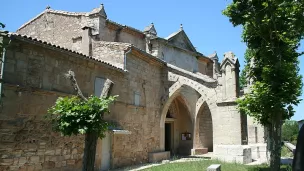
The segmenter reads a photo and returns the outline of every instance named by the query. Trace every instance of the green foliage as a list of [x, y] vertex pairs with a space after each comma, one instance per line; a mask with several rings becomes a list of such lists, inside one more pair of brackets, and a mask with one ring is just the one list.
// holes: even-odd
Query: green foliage
[[291, 143], [296, 141], [297, 139], [298, 134], [299, 130], [298, 123], [295, 121], [287, 121], [283, 124], [282, 131], [282, 140], [291, 142]]
[[254, 55], [254, 51], [250, 49], [247, 49], [244, 56], [245, 62], [244, 60], [245, 64], [244, 68], [241, 72], [240, 77], [240, 85], [242, 89], [244, 87], [247, 86], [249, 79], [250, 79], [249, 74], [249, 68], [251, 64], [251, 60]]
[[[270, 125], [279, 113], [283, 120], [290, 119], [295, 113], [293, 106], [299, 104], [302, 86], [301, 77], [299, 74], [299, 63], [298, 58], [302, 53], [297, 52], [300, 42], [304, 34], [304, 29], [303, 25], [304, 17], [303, 15], [304, 9], [303, 1], [287, 0], [250, 1], [235, 0], [223, 11], [224, 15], [228, 16], [234, 26], [243, 25], [243, 41], [246, 42], [250, 53], [246, 56], [247, 64], [245, 67], [248, 77], [253, 80], [252, 91], [244, 96], [244, 98], [238, 101], [239, 109], [258, 120], [262, 125]], [[250, 61], [254, 57], [254, 66], [250, 66]]]
[[0, 54], [2, 58], [2, 54], [4, 43], [4, 39], [5, 35], [1, 32], [2, 28], [5, 28], [5, 25], [4, 24], [0, 22]]
[[59, 97], [56, 102], [54, 106], [51, 107], [48, 111], [47, 118], [52, 121], [53, 129], [63, 134], [68, 136], [73, 135], [83, 134], [95, 132], [101, 137], [105, 136], [104, 134], [112, 124], [105, 120], [104, 119], [104, 114], [109, 112], [109, 105], [114, 102], [117, 96], [111, 96], [107, 98], [99, 98], [95, 96], [91, 96], [85, 101], [76, 96], [70, 97]]
[[0, 29], [3, 28], [5, 28], [5, 25], [4, 24], [0, 22]]
[[281, 157], [293, 157], [293, 153], [285, 146], [282, 146], [281, 153]]
[[240, 88], [243, 89], [247, 84], [246, 73], [247, 72], [243, 69], [241, 72], [239, 80]]

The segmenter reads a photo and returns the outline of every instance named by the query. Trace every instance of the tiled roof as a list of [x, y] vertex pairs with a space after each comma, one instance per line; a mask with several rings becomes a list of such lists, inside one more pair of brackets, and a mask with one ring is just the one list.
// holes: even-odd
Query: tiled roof
[[168, 40], [172, 38], [181, 32], [182, 31], [178, 31], [176, 32], [175, 32], [171, 34], [167, 37], [164, 39]]
[[125, 72], [125, 70], [121, 68], [115, 66], [110, 63], [104, 61], [100, 59], [97, 59], [91, 56], [86, 55], [76, 51], [74, 51], [70, 49], [53, 44], [49, 42], [28, 36], [15, 33], [9, 33], [10, 36], [18, 39], [18, 38], [22, 40], [27, 40], [35, 43], [39, 43], [47, 46], [55, 48], [68, 52], [73, 53], [77, 55], [81, 56], [86, 59], [92, 60], [106, 65], [114, 69]]
[[211, 83], [215, 83], [218, 81], [214, 79], [207, 75], [202, 74], [198, 72], [194, 73], [178, 67], [171, 64], [167, 64], [168, 67], [172, 69], [176, 70], [183, 73], [196, 78], [205, 81], [203, 82]]
[[[95, 58], [91, 56], [86, 55], [76, 51], [71, 50], [67, 48], [56, 45], [39, 39], [28, 36], [15, 33], [9, 33], [10, 37], [16, 38], [18, 39], [30, 41], [34, 43], [37, 43], [62, 50], [68, 52], [81, 56], [85, 59], [87, 59], [95, 61], [112, 68], [121, 72], [127, 72], [123, 68], [117, 67], [108, 62], [106, 62], [100, 59]], [[141, 53], [151, 59], [160, 63], [161, 64], [166, 65], [170, 68], [178, 70], [184, 73], [195, 77], [210, 83], [214, 82], [216, 81], [212, 78], [208, 76], [200, 74], [190, 72], [177, 67], [173, 65], [169, 64], [162, 60], [138, 48], [137, 48], [131, 44], [126, 43], [114, 42], [109, 42], [109, 43], [114, 45], [123, 46], [126, 51], [127, 48], [131, 48]]]
[[120, 24], [114, 21], [107, 19], [108, 22], [116, 25], [122, 27], [127, 28], [134, 31], [139, 33], [144, 34], [143, 32], [135, 28], [125, 25]]
[[[22, 25], [21, 27], [17, 29], [17, 31], [21, 29], [27, 25], [31, 23], [43, 15], [43, 14], [48, 13], [59, 14], [63, 15], [76, 16], [87, 16], [98, 13], [99, 8], [96, 8], [92, 10], [94, 11], [88, 12], [71, 12], [59, 10], [47, 9], [42, 12], [35, 17], [30, 20]], [[144, 34], [143, 32], [139, 30], [132, 27], [120, 24], [111, 20], [107, 19], [107, 21], [113, 24], [117, 25], [121, 27], [127, 28], [134, 31], [139, 33]]]

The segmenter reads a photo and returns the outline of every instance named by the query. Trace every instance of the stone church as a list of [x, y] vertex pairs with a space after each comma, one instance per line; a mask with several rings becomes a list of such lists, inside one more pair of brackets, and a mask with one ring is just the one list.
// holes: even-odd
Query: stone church
[[150, 162], [157, 162], [174, 156], [201, 155], [208, 153], [214, 158], [230, 162], [248, 163], [263, 157], [266, 151], [264, 139], [264, 130], [250, 118], [238, 112], [235, 100], [240, 97], [239, 76], [239, 61], [232, 52], [225, 53], [221, 63], [216, 53], [208, 56], [198, 52], [191, 42], [182, 26], [175, 32], [165, 38], [158, 37], [156, 28], [153, 23], [141, 30], [117, 23], [108, 19], [103, 5], [89, 12], [70, 12], [55, 10], [48, 7], [41, 13], [23, 25], [14, 33], [2, 34], [2, 41], [7, 40], [7, 45], [4, 49], [1, 68], [0, 143], [0, 170], [79, 170], [81, 166], [83, 150], [84, 136], [63, 137], [51, 130], [51, 125], [44, 118], [48, 108], [52, 106], [58, 97], [69, 96], [75, 94], [71, 85], [64, 75], [69, 70], [74, 71], [80, 87], [85, 95], [100, 95], [105, 79], [110, 79], [115, 83], [110, 95], [119, 95], [118, 99], [111, 107], [111, 113], [107, 115], [107, 119], [116, 123], [115, 127], [108, 131], [106, 138], [98, 141], [96, 160], [96, 170], [103, 170]]

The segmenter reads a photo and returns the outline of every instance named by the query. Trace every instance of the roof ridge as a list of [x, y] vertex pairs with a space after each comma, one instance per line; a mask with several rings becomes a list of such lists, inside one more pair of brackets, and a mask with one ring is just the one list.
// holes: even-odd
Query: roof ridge
[[31, 19], [27, 22], [20, 26], [17, 30], [17, 32], [21, 29], [25, 27], [27, 25], [31, 23], [36, 20], [44, 14], [47, 13], [60, 14], [64, 15], [77, 16], [86, 16], [98, 13], [99, 12], [95, 10], [99, 8], [96, 8], [90, 12], [72, 12], [61, 10], [56, 10], [48, 8], [44, 10], [33, 18]]
[[109, 19], [107, 19], [107, 21], [112, 23], [113, 24], [119, 25], [119, 26], [123, 27], [128, 28], [137, 32], [144, 34], [143, 31], [140, 30], [130, 26], [124, 25]]
[[170, 34], [170, 35], [165, 38], [167, 40], [171, 39], [172, 38], [184, 30], [180, 30], [175, 32], [174, 32]]
[[79, 16], [85, 15], [91, 12], [72, 12], [61, 10], [57, 10], [49, 9], [47, 12], [58, 14], [72, 15]]

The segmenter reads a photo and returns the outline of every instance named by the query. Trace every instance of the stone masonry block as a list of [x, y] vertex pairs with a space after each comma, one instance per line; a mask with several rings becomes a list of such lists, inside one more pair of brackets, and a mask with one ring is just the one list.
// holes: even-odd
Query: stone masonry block
[[236, 145], [216, 145], [214, 154], [217, 159], [227, 162], [235, 162], [245, 164], [252, 162], [252, 157], [251, 150], [250, 146]]
[[207, 171], [221, 171], [221, 165], [219, 164], [212, 164], [214, 165], [210, 165], [207, 169]]
[[168, 151], [164, 151], [166, 152], [155, 152], [149, 153], [149, 162], [151, 163], [158, 162], [164, 160], [166, 160], [170, 158], [170, 152]]
[[200, 155], [208, 153], [208, 148], [197, 148], [195, 149], [191, 149], [191, 155]]

